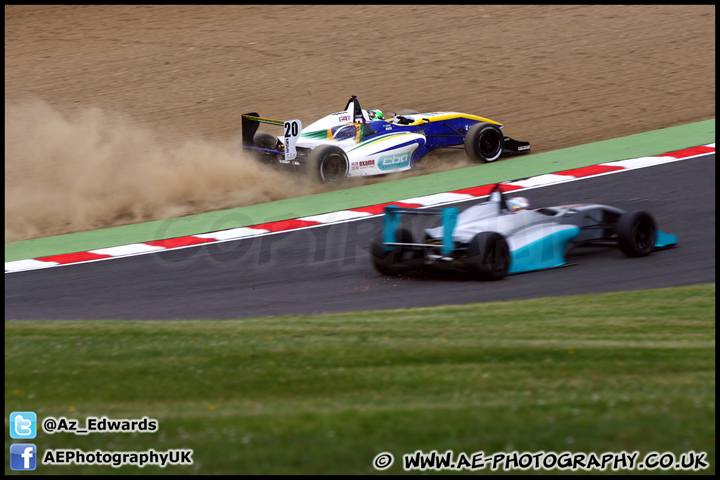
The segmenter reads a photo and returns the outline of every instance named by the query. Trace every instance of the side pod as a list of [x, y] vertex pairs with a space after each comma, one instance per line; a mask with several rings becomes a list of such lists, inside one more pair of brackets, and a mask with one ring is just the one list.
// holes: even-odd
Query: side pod
[[568, 244], [578, 236], [580, 228], [574, 225], [537, 225], [509, 238], [508, 243], [511, 253], [511, 266], [507, 274], [519, 273], [557, 267], [565, 264], [565, 252]]

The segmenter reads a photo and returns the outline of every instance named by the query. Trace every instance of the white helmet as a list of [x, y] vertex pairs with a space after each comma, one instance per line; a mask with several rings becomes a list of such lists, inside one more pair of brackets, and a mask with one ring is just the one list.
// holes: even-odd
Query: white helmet
[[529, 201], [524, 197], [516, 197], [510, 199], [506, 202], [509, 209], [512, 212], [523, 209], [529, 209], [530, 205]]
[[370, 109], [372, 110], [368, 110], [368, 114], [369, 118], [371, 121], [376, 120], [384, 120], [384, 115], [382, 111], [378, 109]]

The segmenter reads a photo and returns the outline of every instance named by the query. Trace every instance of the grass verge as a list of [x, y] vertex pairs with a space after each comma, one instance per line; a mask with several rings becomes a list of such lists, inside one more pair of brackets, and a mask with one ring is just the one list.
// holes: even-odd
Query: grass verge
[[5, 377], [6, 453], [11, 443], [8, 418], [11, 411], [36, 411], [39, 423], [45, 416], [76, 418], [83, 426], [86, 416], [158, 419], [160, 429], [154, 433], [47, 434], [41, 431], [34, 440], [40, 456], [49, 448], [118, 451], [193, 449], [194, 465], [165, 467], [51, 466], [38, 464], [37, 474], [371, 474], [373, 457], [380, 452], [392, 452], [396, 461], [385, 473], [402, 473], [402, 454], [416, 451], [493, 452], [641, 452], [707, 452], [708, 473], [715, 472], [715, 285], [709, 285], [607, 294], [373, 312], [216, 321], [22, 321], [5, 323]]

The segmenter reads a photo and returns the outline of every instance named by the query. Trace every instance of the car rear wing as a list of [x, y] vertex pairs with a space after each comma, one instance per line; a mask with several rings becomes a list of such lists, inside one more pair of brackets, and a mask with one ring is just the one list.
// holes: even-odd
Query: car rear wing
[[[302, 124], [300, 120], [279, 121], [261, 117], [255, 112], [242, 115], [241, 123], [242, 133], [242, 142], [243, 148], [272, 152], [285, 155], [285, 160], [290, 161], [295, 159], [297, 155], [295, 146], [299, 137], [302, 132]], [[284, 130], [284, 151], [274, 150], [256, 147], [254, 143], [254, 137], [259, 127], [259, 123], [264, 123], [273, 125], [282, 126]]]
[[258, 113], [254, 112], [251, 113], [243, 114], [241, 122], [242, 134], [242, 142], [244, 147], [254, 147], [254, 136], [259, 127], [259, 123], [263, 123], [281, 126], [285, 125], [283, 121], [267, 119], [265, 118], [259, 117]]
[[[431, 215], [440, 216], [443, 229], [441, 248], [441, 253], [446, 256], [455, 250], [453, 234], [457, 221], [459, 212], [457, 208], [453, 207], [438, 209], [439, 208], [419, 209], [401, 208], [394, 205], [389, 205], [384, 208], [383, 227], [383, 250], [389, 251], [396, 246], [421, 247], [437, 247], [437, 244], [407, 243], [398, 242], [396, 238], [402, 215]], [[487, 203], [497, 203], [499, 214], [509, 211], [500, 182], [492, 187]]]
[[455, 246], [452, 235], [457, 221], [458, 209], [454, 207], [439, 209], [419, 209], [401, 208], [394, 205], [389, 205], [384, 208], [383, 227], [383, 250], [390, 251], [396, 246], [425, 247], [437, 247], [437, 244], [411, 243], [406, 243], [398, 242], [396, 238], [402, 215], [431, 215], [440, 216], [443, 228], [443, 234], [441, 252], [444, 255], [450, 254], [455, 250]]

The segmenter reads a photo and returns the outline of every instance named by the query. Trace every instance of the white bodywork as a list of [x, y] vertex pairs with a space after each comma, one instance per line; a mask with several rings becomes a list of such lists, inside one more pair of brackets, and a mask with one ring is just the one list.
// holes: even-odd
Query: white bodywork
[[[578, 230], [575, 225], [557, 222], [557, 218], [566, 214], [571, 210], [556, 210], [556, 215], [548, 215], [535, 210], [521, 210], [500, 213], [500, 192], [493, 192], [488, 202], [470, 207], [458, 214], [457, 223], [453, 231], [453, 241], [465, 244], [469, 243], [474, 236], [481, 232], [496, 232], [501, 234], [506, 238], [510, 251], [515, 251], [527, 245], [566, 230]], [[443, 226], [427, 229], [426, 233], [431, 237], [441, 239], [443, 234]]]
[[[353, 111], [354, 107], [351, 102], [349, 110], [330, 114], [303, 128], [301, 133], [294, 146], [313, 149], [319, 146], [331, 144], [340, 147], [346, 154], [349, 162], [348, 171], [348, 177], [375, 175], [404, 171], [412, 168], [412, 157], [415, 150], [426, 143], [425, 135], [407, 132], [389, 132], [385, 134], [375, 135], [372, 139], [357, 141], [361, 137], [359, 133], [365, 123], [353, 122], [355, 115]], [[286, 157], [282, 163], [298, 164], [296, 159]], [[288, 150], [287, 137], [278, 135], [278, 138]], [[360, 110], [364, 122], [368, 121], [367, 110]]]

